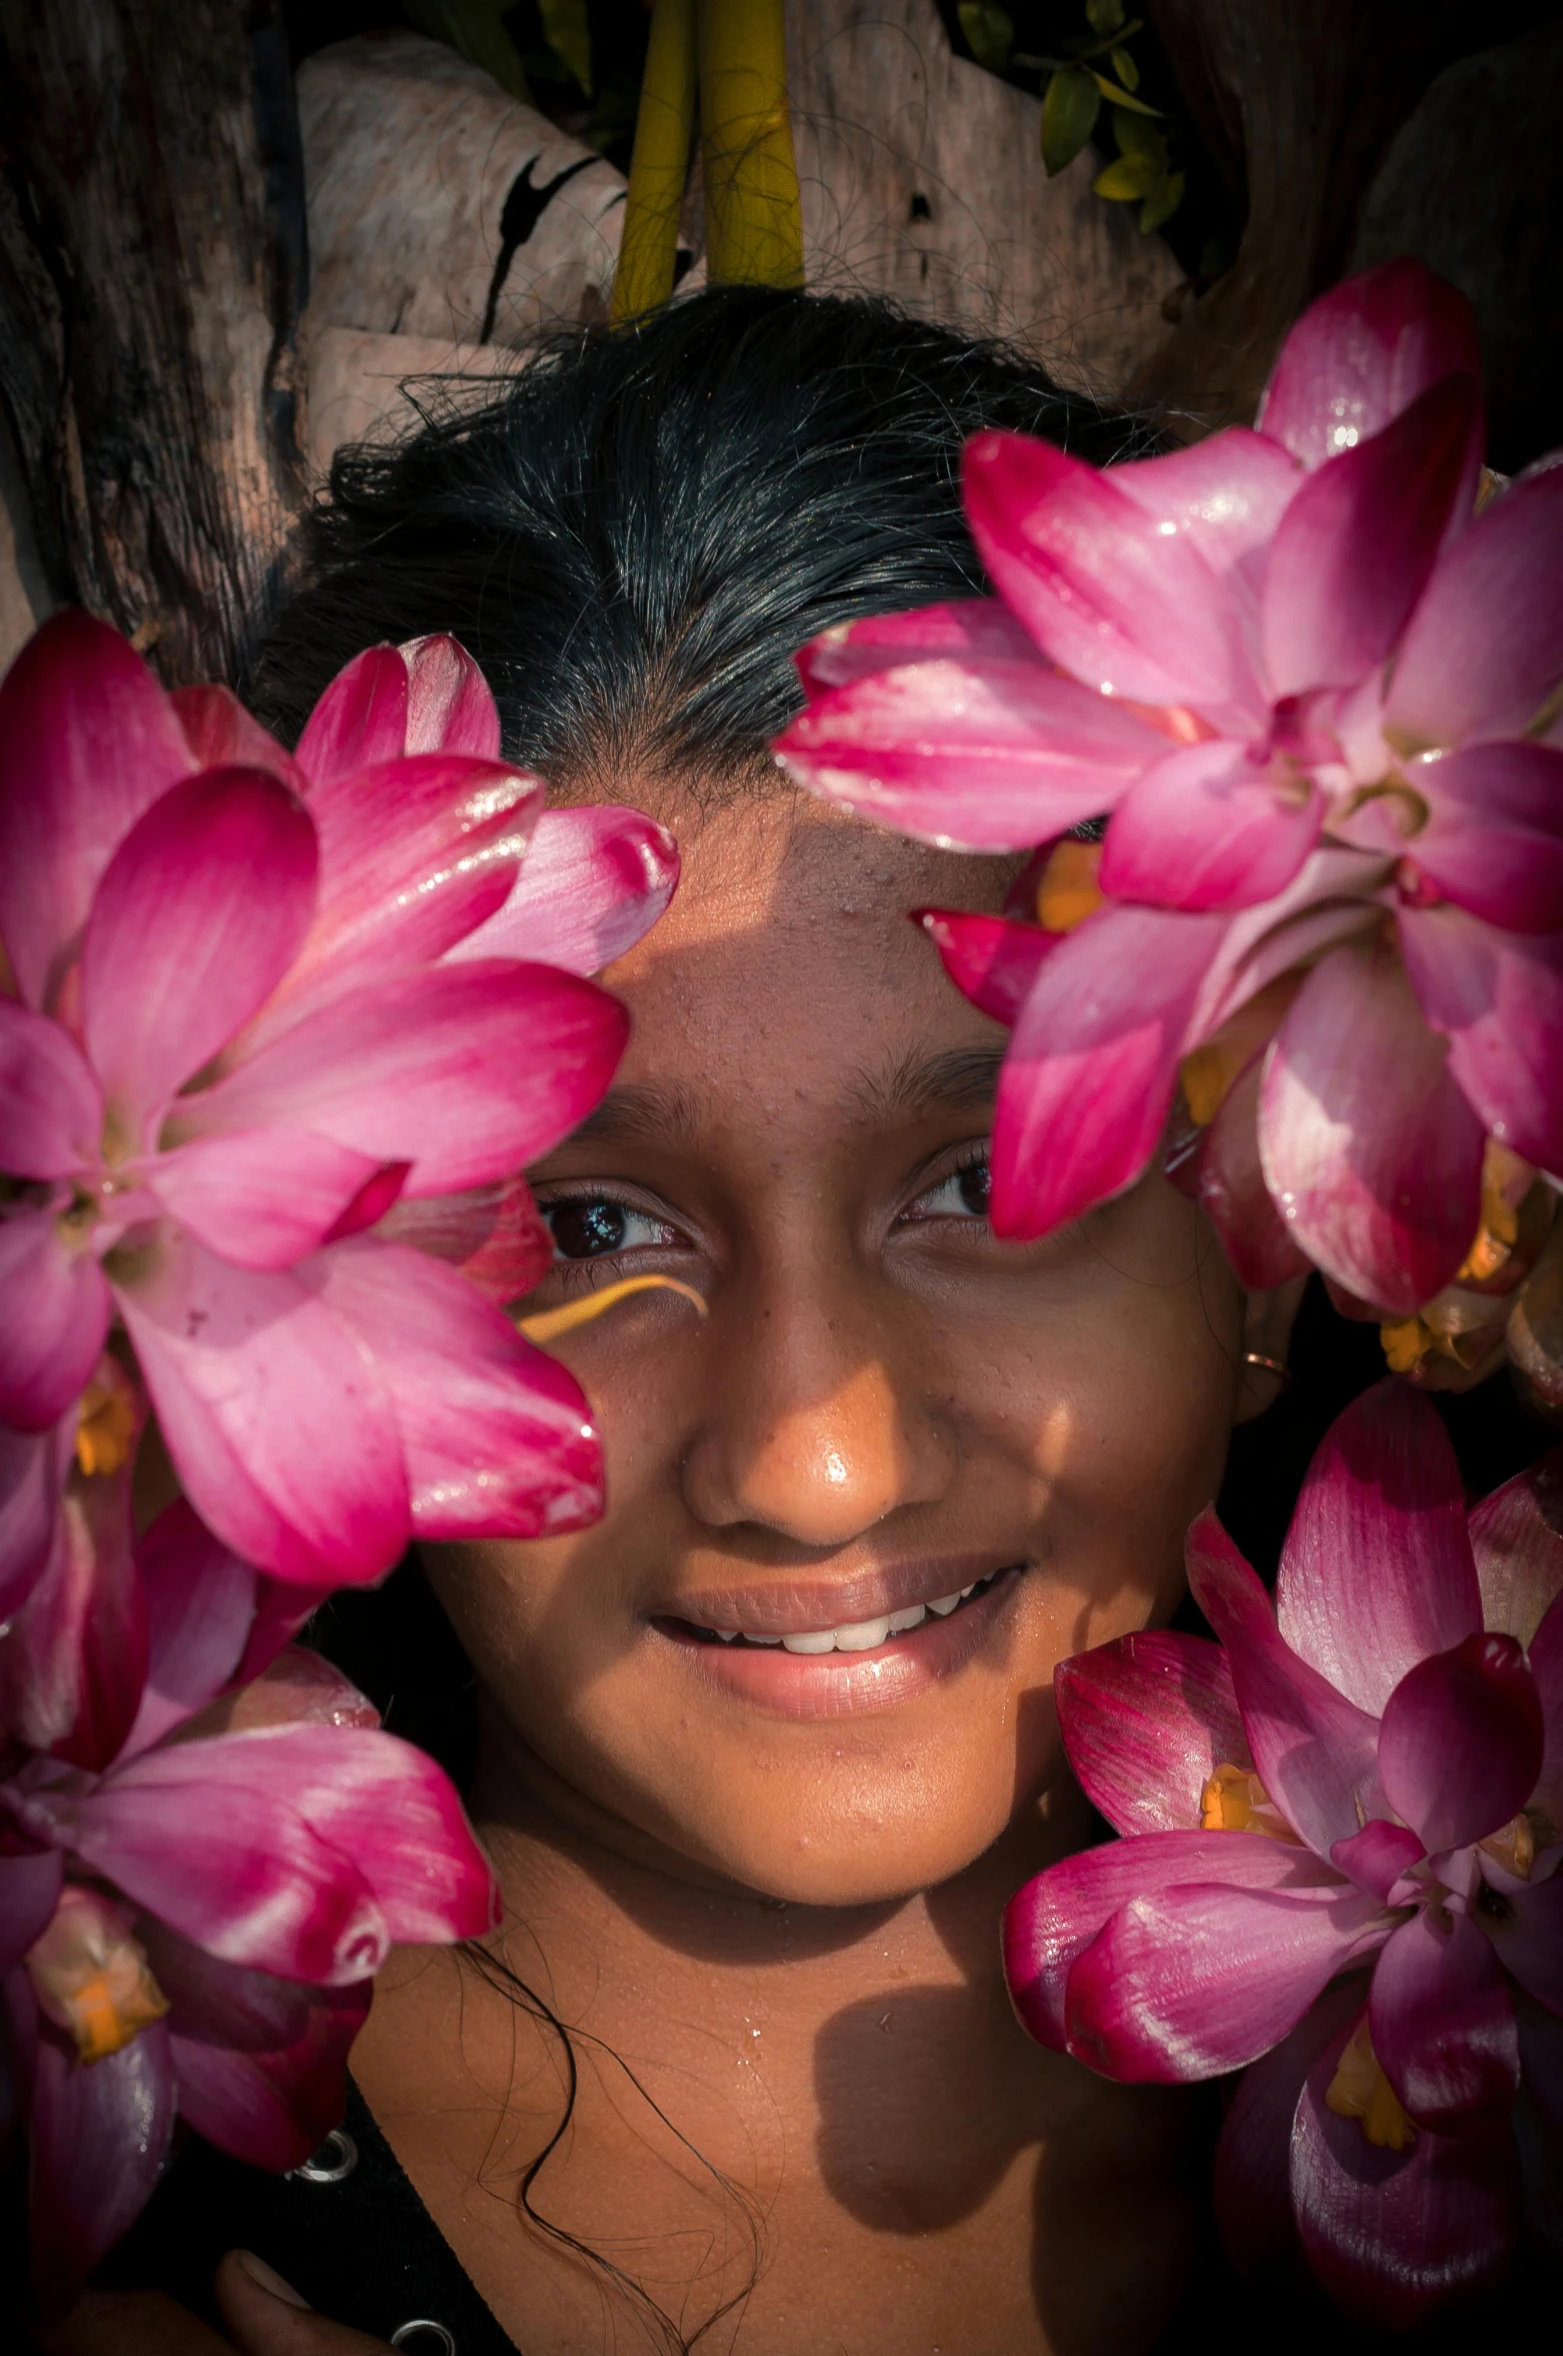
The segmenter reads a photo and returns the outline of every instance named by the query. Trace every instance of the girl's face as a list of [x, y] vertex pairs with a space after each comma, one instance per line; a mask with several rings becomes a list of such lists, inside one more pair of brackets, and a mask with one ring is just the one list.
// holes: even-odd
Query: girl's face
[[676, 824], [685, 876], [669, 916], [606, 977], [634, 1017], [618, 1083], [594, 1117], [531, 1175], [556, 1237], [556, 1267], [529, 1312], [638, 1271], [663, 1271], [700, 1290], [707, 1318], [669, 1291], [641, 1294], [556, 1345], [587, 1389], [604, 1439], [608, 1502], [597, 1527], [552, 1541], [430, 1548], [429, 1571], [495, 1707], [599, 1832], [783, 1899], [834, 1904], [893, 1898], [947, 1879], [977, 1857], [1061, 1769], [1050, 1682], [1060, 1657], [1168, 1616], [1180, 1594], [1184, 1530], [1215, 1489], [1234, 1412], [1245, 1302], [1198, 1213], [1158, 1175], [1069, 1230], [1027, 1247], [997, 1242], [986, 1223], [986, 1139], [1004, 1032], [959, 997], [906, 912], [918, 904], [996, 908], [1006, 877], [999, 863], [939, 854], [785, 796]]

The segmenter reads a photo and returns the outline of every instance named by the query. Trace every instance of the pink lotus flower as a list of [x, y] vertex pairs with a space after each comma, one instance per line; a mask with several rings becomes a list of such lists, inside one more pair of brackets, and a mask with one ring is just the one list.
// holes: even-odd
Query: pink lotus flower
[[1006, 1920], [1006, 1967], [1019, 2016], [1035, 2036], [1115, 2079], [1184, 2082], [1246, 2069], [1222, 2130], [1217, 2199], [1232, 2256], [1253, 2266], [1300, 2247], [1328, 2292], [1371, 2325], [1403, 2327], [1445, 2298], [1499, 2281], [1515, 2250], [1525, 2173], [1541, 2228], [1563, 2252], [1563, 2219], [1545, 2174], [1563, 2155], [1563, 1457], [1555, 1455], [1466, 1515], [1453, 1453], [1431, 1403], [1391, 1379], [1340, 1416], [1313, 1462], [1288, 1534], [1274, 1602], [1208, 1510], [1189, 1535], [1190, 1582], [1221, 1643], [1164, 1631], [1127, 1637], [1062, 1665], [1055, 1686], [1068, 1757], [1089, 1797], [1125, 1838], [1054, 1865], [1015, 1897]]
[[[1409, 261], [1366, 273], [1317, 301], [1287, 339], [1258, 422], [1167, 456], [1099, 472], [1046, 443], [990, 433], [968, 448], [967, 509], [978, 547], [1003, 601], [879, 619], [829, 635], [801, 658], [811, 705], [778, 744], [788, 769], [813, 790], [927, 840], [989, 852], [1042, 846], [1110, 811], [1092, 897], [1036, 943], [998, 1099], [992, 1207], [1001, 1232], [1039, 1235], [1133, 1183], [1154, 1153], [1190, 1055], [1215, 1040], [1200, 1121], [1221, 1120], [1207, 1193], [1224, 1236], [1264, 1266], [1317, 1264], [1353, 1294], [1404, 1317], [1454, 1279], [1479, 1225], [1484, 1140], [1491, 1136], [1557, 1180], [1563, 1164], [1563, 759], [1555, 703], [1563, 672], [1563, 468], [1543, 465], [1473, 517], [1482, 432], [1474, 322], [1464, 299]], [[946, 918], [952, 936], [989, 921]]]
[[[506, 1298], [536, 1281], [549, 1247], [516, 1172], [573, 1126], [603, 1092], [626, 1035], [623, 1011], [579, 975], [629, 943], [665, 905], [677, 871], [669, 838], [632, 812], [540, 814], [541, 785], [500, 760], [493, 701], [471, 661], [449, 639], [369, 650], [328, 689], [291, 759], [219, 688], [166, 696], [115, 633], [76, 614], [46, 624], [0, 687], [0, 931], [18, 995], [0, 998], [0, 1151], [11, 1180], [0, 1216], [0, 1406], [1, 1503], [0, 1591], [23, 1592], [49, 1546], [34, 1509], [113, 1322], [125, 1327], [183, 1485], [205, 1519], [247, 1560], [308, 1587], [376, 1577], [410, 1536], [530, 1535], [591, 1519], [600, 1502], [598, 1446], [580, 1390], [449, 1263]], [[542, 855], [516, 882], [533, 831]]]
[[[133, 2220], [158, 2179], [176, 2110], [218, 2147], [268, 2168], [296, 2166], [341, 2116], [347, 2050], [368, 2008], [371, 1980], [393, 1941], [432, 1942], [481, 1935], [494, 1922], [494, 1882], [444, 1774], [413, 1747], [376, 1730], [372, 1708], [317, 1656], [285, 1652], [264, 1582], [209, 1534], [182, 1500], [160, 1518], [138, 1552], [142, 1669], [119, 1682], [130, 1698], [129, 1729], [99, 1773], [42, 1751], [10, 1764], [0, 1785], [0, 1959], [18, 2099], [23, 2100], [31, 2158], [30, 2210], [40, 2299], [55, 2311], [69, 2304], [90, 2269]], [[236, 1675], [257, 1676], [245, 1693], [217, 1702]]]

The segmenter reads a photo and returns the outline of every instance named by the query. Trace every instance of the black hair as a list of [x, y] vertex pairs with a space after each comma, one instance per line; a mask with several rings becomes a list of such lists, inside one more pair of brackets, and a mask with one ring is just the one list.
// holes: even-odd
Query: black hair
[[729, 287], [689, 296], [627, 328], [558, 332], [500, 387], [438, 383], [422, 403], [423, 428], [397, 447], [343, 449], [305, 536], [308, 583], [272, 633], [253, 686], [260, 714], [290, 740], [333, 673], [366, 644], [450, 630], [484, 669], [499, 705], [507, 753], [560, 787], [622, 785], [633, 775], [720, 784], [769, 769], [767, 746], [801, 701], [790, 657], [808, 638], [843, 619], [978, 593], [986, 586], [960, 510], [959, 467], [963, 442], [985, 426], [1043, 435], [1101, 464], [1148, 446], [1140, 426], [1054, 384], [1013, 349], [909, 317], [881, 301]]

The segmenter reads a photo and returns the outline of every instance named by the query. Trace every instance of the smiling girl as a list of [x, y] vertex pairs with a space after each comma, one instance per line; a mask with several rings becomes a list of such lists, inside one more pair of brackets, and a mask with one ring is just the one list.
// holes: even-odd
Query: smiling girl
[[[428, 1548], [422, 1568], [472, 1668], [479, 1730], [468, 1803], [504, 1887], [504, 1927], [478, 1951], [398, 1954], [354, 2055], [357, 2183], [296, 2184], [270, 2221], [248, 2176], [219, 2230], [261, 2252], [223, 2264], [224, 2326], [250, 2356], [322, 2356], [380, 2345], [566, 2356], [601, 2345], [870, 2356], [1128, 2355], [1155, 2344], [1187, 2278], [1197, 2232], [1182, 2096], [1111, 2086], [1021, 2035], [1000, 1976], [997, 1920], [1017, 1885], [1095, 1835], [1063, 1760], [1050, 1691], [1058, 1660], [1175, 1611], [1186, 1526], [1217, 1489], [1232, 1425], [1273, 1398], [1296, 1296], [1244, 1296], [1195, 1207], [1158, 1175], [1042, 1244], [1000, 1244], [988, 1228], [986, 1139], [1004, 1032], [949, 988], [913, 908], [1000, 909], [1016, 865], [914, 846], [793, 793], [767, 747], [798, 702], [791, 652], [832, 623], [981, 588], [956, 490], [961, 443], [984, 424], [1045, 435], [1103, 463], [1131, 451], [1132, 429], [1058, 393], [1019, 360], [865, 303], [729, 290], [548, 348], [492, 407], [433, 425], [398, 452], [346, 456], [317, 529], [315, 577], [272, 642], [263, 679], [265, 716], [287, 730], [362, 645], [450, 629], [486, 670], [511, 756], [546, 775], [557, 801], [636, 803], [677, 834], [683, 878], [669, 915], [604, 977], [632, 1014], [632, 1041], [607, 1100], [531, 1177], [556, 1253], [529, 1314], [640, 1272], [688, 1287], [644, 1292], [556, 1344], [590, 1396], [606, 1447], [607, 1511], [592, 1530], [551, 1540]], [[218, 2347], [210, 2328], [152, 2292], [83, 2308], [59, 2347], [170, 2356]], [[191, 2149], [160, 2196], [165, 2243], [195, 2247], [178, 2204], [222, 2165]]]

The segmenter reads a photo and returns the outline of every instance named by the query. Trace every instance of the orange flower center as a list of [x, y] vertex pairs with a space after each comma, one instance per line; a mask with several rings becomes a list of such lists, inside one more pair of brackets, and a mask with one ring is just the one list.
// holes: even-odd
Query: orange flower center
[[1201, 1797], [1201, 1830], [1228, 1830], [1252, 1832], [1294, 1845], [1302, 1845], [1297, 1834], [1273, 1804], [1256, 1774], [1230, 1763], [1222, 1763], [1203, 1786]]
[[136, 1412], [127, 1388], [96, 1379], [90, 1383], [79, 1400], [75, 1447], [76, 1459], [82, 1473], [87, 1476], [116, 1474], [124, 1466], [135, 1438]]
[[164, 2016], [170, 2008], [151, 1973], [143, 1947], [130, 1935], [122, 1910], [91, 1892], [67, 1887], [51, 1923], [26, 1956], [27, 1969], [41, 2010], [50, 2020], [73, 2036], [80, 2062], [90, 2064], [122, 2050], [140, 2030]]
[[1078, 927], [1101, 906], [1103, 897], [1097, 881], [1103, 845], [1067, 837], [1056, 844], [1049, 856], [1038, 887], [1036, 900], [1038, 921], [1044, 930], [1054, 934], [1067, 933]]
[[1327, 2109], [1338, 2116], [1358, 2119], [1370, 2144], [1398, 2153], [1406, 2150], [1415, 2139], [1416, 2130], [1377, 2059], [1372, 2046], [1366, 2015], [1362, 2016], [1341, 2055], [1325, 2097]]

